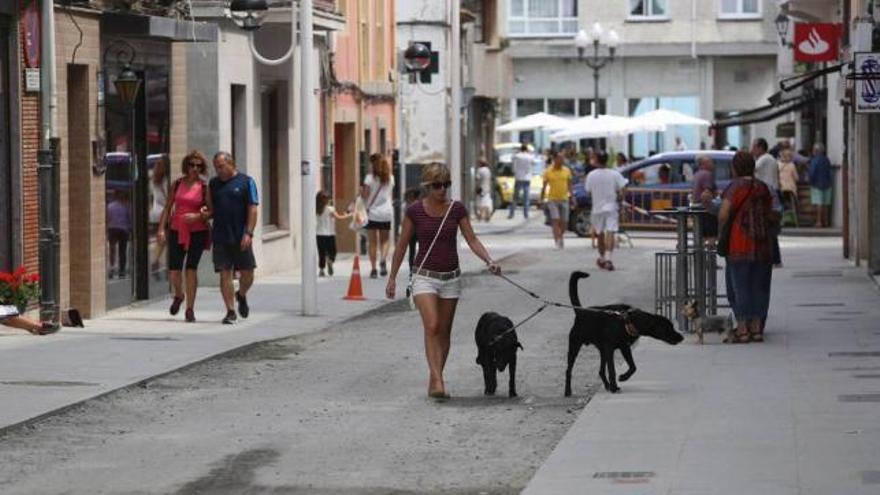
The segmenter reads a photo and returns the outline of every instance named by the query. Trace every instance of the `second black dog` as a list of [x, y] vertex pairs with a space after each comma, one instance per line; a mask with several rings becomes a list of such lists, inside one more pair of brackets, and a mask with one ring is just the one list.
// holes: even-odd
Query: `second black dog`
[[518, 350], [524, 348], [518, 341], [515, 330], [510, 331], [514, 326], [513, 322], [508, 318], [493, 312], [488, 312], [483, 314], [479, 320], [475, 330], [475, 339], [478, 350], [476, 363], [482, 366], [485, 386], [484, 393], [488, 395], [494, 395], [497, 387], [497, 372], [503, 372], [505, 368], [509, 366], [509, 397], [516, 397], [515, 376]]
[[[606, 390], [613, 393], [619, 392], [614, 361], [614, 351], [619, 349], [628, 365], [628, 370], [619, 377], [620, 382], [626, 381], [635, 373], [636, 369], [630, 346], [641, 336], [649, 336], [673, 345], [680, 343], [684, 337], [675, 330], [671, 321], [665, 317], [643, 311], [628, 305], [620, 304], [575, 309], [575, 319], [569, 335], [568, 357], [565, 381], [565, 396], [571, 396], [571, 375], [573, 366], [581, 347], [591, 344], [595, 345], [600, 353], [600, 367], [599, 374]], [[578, 280], [588, 277], [588, 273], [575, 271], [570, 275], [569, 288], [571, 305], [581, 307], [577, 286]]]

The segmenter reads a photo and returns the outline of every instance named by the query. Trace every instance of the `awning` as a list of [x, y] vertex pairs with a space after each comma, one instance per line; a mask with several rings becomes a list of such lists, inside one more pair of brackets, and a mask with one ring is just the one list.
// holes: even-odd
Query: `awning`
[[186, 21], [163, 17], [109, 12], [105, 12], [102, 16], [102, 34], [130, 38], [147, 38], [171, 41], [194, 42], [216, 42], [218, 38], [218, 26], [213, 23]]
[[733, 116], [723, 119], [716, 120], [712, 123], [711, 128], [718, 129], [768, 121], [790, 112], [794, 111], [814, 102], [822, 95], [824, 95], [824, 90], [818, 91], [808, 91], [799, 96], [777, 101], [774, 103], [739, 113]]

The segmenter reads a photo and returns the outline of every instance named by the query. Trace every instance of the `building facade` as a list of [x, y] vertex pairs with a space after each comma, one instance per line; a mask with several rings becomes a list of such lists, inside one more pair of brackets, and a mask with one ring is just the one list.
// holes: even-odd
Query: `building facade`
[[[329, 69], [322, 83], [325, 96], [322, 100], [324, 137], [322, 144], [325, 160], [330, 166], [323, 169], [322, 188], [332, 196], [336, 208], [343, 211], [354, 201], [365, 176], [370, 172], [368, 157], [373, 153], [382, 153], [392, 161], [393, 151], [397, 145], [396, 83], [399, 79], [396, 70], [396, 35], [395, 16], [396, 8], [394, 0], [337, 0], [339, 12], [345, 19], [345, 28], [335, 34], [330, 45], [326, 67]], [[337, 235], [340, 252], [351, 252], [355, 250], [355, 236], [346, 223], [337, 222]]]
[[[825, 144], [832, 163], [839, 165], [834, 182], [834, 211], [836, 220], [843, 227], [844, 241], [843, 255], [857, 264], [864, 264], [871, 275], [880, 275], [880, 175], [875, 168], [880, 161], [880, 115], [876, 113], [861, 113], [856, 111], [856, 102], [862, 95], [877, 99], [880, 75], [855, 64], [855, 55], [862, 53], [880, 54], [880, 2], [873, 0], [847, 0], [831, 1], [809, 0], [788, 0], [780, 3], [780, 8], [793, 22], [836, 23], [841, 25], [840, 52], [836, 63], [802, 67], [799, 73], [804, 76], [816, 75], [815, 85], [825, 89], [824, 98], [818, 102], [819, 113], [827, 116], [827, 121], [810, 136], [816, 142]], [[825, 67], [834, 71], [820, 74]]]
[[37, 3], [17, 2], [1, 2], [0, 7], [0, 271], [9, 271], [23, 265], [33, 272], [38, 272], [38, 232], [37, 153], [40, 133], [39, 92], [26, 90], [25, 69], [39, 67], [38, 43], [28, 50], [28, 40], [39, 36], [32, 26], [39, 25], [39, 9]]
[[[766, 104], [766, 99], [775, 92], [777, 47], [774, 23], [775, 7], [770, 0], [695, 1], [689, 0], [630, 0], [619, 2], [596, 0], [508, 0], [505, 4], [505, 32], [510, 41], [508, 52], [513, 60], [514, 82], [511, 97], [504, 111], [504, 120], [541, 111], [564, 116], [582, 116], [591, 114], [595, 100], [592, 70], [579, 60], [573, 38], [580, 28], [590, 32], [592, 24], [599, 22], [606, 32], [614, 29], [621, 39], [613, 60], [600, 71], [597, 107], [599, 112], [625, 116], [634, 116], [658, 108], [668, 108], [712, 121], [734, 115]], [[716, 146], [744, 148], [756, 137], [774, 138], [776, 121], [726, 127], [713, 136], [704, 129], [678, 128], [664, 134], [642, 133], [600, 144], [637, 157], [673, 148], [676, 136], [690, 149]], [[546, 136], [522, 136], [546, 146]], [[608, 55], [607, 47], [602, 47], [601, 55]]]
[[[225, 16], [225, 1], [194, 2], [194, 18], [218, 26], [217, 42], [195, 43], [188, 47], [187, 60], [194, 76], [187, 79], [187, 94], [191, 101], [188, 131], [189, 146], [212, 154], [218, 150], [231, 151], [240, 170], [254, 178], [260, 195], [260, 207], [253, 247], [258, 266], [257, 274], [289, 272], [299, 267], [302, 243], [315, 241], [302, 238], [301, 215], [312, 213], [302, 211], [300, 166], [301, 158], [301, 125], [320, 127], [314, 149], [322, 150], [321, 143], [328, 142], [320, 110], [312, 122], [303, 122], [299, 103], [300, 91], [299, 76], [301, 64], [306, 63], [322, 69], [313, 71], [315, 88], [321, 88], [331, 33], [344, 29], [344, 19], [333, 1], [322, 0], [314, 3], [315, 48], [309, 61], [302, 61], [297, 43], [290, 58], [277, 65], [262, 63], [252, 51], [250, 42], [259, 56], [271, 60], [281, 59], [291, 48], [290, 2], [269, 2], [270, 9], [261, 28], [251, 34], [241, 29]], [[211, 283], [217, 283], [209, 263], [203, 263], [202, 278]], [[324, 166], [310, 175], [320, 191]], [[317, 108], [321, 109], [321, 95], [315, 95]], [[306, 203], [314, 204], [314, 197]]]

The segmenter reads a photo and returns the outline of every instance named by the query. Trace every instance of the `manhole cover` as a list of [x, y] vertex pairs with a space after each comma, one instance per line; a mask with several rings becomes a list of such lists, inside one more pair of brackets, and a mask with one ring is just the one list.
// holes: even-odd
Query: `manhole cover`
[[655, 472], [645, 471], [641, 472], [637, 471], [621, 471], [617, 472], [595, 472], [593, 478], [596, 479], [606, 479], [616, 483], [645, 483], [655, 476]]
[[880, 351], [849, 351], [845, 352], [832, 352], [828, 353], [828, 357], [880, 357]]
[[833, 321], [838, 322], [851, 321], [854, 319], [852, 318], [839, 317], [837, 318], [832, 317], [830, 318], [817, 318], [817, 321]]
[[880, 471], [870, 470], [860, 472], [863, 484], [880, 484]]
[[802, 307], [842, 307], [846, 305], [843, 303], [802, 303], [795, 306]]
[[832, 371], [867, 371], [880, 370], [880, 366], [855, 366], [853, 367], [836, 367], [832, 368]]
[[842, 402], [857, 403], [869, 403], [867, 402], [876, 403], [880, 403], [880, 393], [868, 393], [866, 394], [846, 394], [838, 396], [838, 401]]
[[179, 341], [180, 339], [172, 337], [110, 337], [111, 340], [136, 341]]
[[26, 380], [22, 380], [18, 381], [0, 381], [0, 385], [19, 386], [46, 387], [83, 387], [98, 386], [99, 384], [95, 383], [75, 381], [48, 381]]
[[864, 379], [876, 379], [880, 378], [880, 374], [856, 374], [852, 376], [855, 378]]
[[825, 272], [795, 272], [792, 276], [792, 278], [831, 278], [842, 277], [844, 273], [837, 271], [829, 271]]

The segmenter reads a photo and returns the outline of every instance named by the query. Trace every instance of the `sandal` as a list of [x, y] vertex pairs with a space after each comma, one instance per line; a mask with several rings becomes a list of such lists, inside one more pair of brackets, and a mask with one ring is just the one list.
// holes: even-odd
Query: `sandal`
[[742, 333], [736, 332], [730, 333], [723, 341], [723, 343], [728, 344], [744, 344], [749, 343], [751, 338], [749, 333], [747, 331]]
[[33, 335], [44, 336], [56, 333], [60, 330], [60, 325], [56, 325], [51, 322], [42, 322], [40, 329], [36, 330], [29, 330]]
[[764, 339], [763, 332], [757, 332], [755, 333], [751, 333], [750, 336], [750, 341], [753, 342], [760, 343], [764, 342]]

